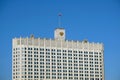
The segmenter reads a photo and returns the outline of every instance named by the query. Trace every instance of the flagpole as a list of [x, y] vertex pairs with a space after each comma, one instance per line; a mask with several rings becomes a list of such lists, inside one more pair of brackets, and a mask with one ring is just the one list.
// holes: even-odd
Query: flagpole
[[61, 18], [62, 14], [60, 12], [58, 15], [58, 26], [61, 27]]

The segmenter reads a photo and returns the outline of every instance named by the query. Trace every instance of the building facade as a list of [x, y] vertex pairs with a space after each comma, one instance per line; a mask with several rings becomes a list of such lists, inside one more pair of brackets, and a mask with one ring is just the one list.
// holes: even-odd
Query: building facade
[[86, 40], [82, 41], [75, 41], [71, 40], [71, 41], [65, 39], [65, 30], [62, 28], [56, 28], [54, 34], [54, 39], [38, 38], [34, 38], [34, 36], [32, 34], [30, 38], [14, 38], [12, 44], [13, 44], [12, 51], [12, 80], [104, 80], [104, 51], [103, 44], [101, 43], [91, 43]]

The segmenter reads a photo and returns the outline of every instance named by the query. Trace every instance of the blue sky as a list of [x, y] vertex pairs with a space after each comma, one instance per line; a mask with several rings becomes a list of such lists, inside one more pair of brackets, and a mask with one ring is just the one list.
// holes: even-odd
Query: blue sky
[[104, 48], [105, 48], [104, 52], [105, 64], [105, 80], [120, 80], [120, 28], [120, 1], [118, 0], [0, 0], [0, 80], [11, 80], [12, 74], [11, 69], [12, 65], [12, 39], [16, 37], [26, 37], [31, 35], [29, 34], [34, 34], [36, 38], [37, 37], [41, 37], [41, 38], [45, 37], [49, 38], [54, 37], [53, 34], [54, 29], [58, 27], [58, 13], [61, 12], [62, 14], [61, 20], [62, 24], [61, 23], [62, 27], [66, 29], [66, 39], [71, 40], [82, 40], [87, 39], [91, 42], [97, 42], [104, 43]]

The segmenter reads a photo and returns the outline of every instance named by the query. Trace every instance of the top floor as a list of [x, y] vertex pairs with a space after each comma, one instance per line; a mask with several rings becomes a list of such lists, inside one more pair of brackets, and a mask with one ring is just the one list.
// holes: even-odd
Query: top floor
[[69, 48], [74, 49], [82, 49], [97, 50], [104, 50], [103, 44], [101, 43], [96, 43], [92, 42], [92, 43], [87, 41], [87, 40], [80, 41], [66, 40], [65, 37], [65, 30], [62, 28], [57, 28], [56, 30], [55, 28], [54, 35], [54, 39], [40, 38], [36, 38], [32, 35], [28, 38], [29, 37], [25, 38], [20, 38], [22, 37], [18, 38], [14, 38], [13, 41], [13, 47], [22, 45], [27, 46], [32, 46], [47, 47], [53, 47], [56, 48], [54, 47], [61, 48], [67, 48], [71, 49]]

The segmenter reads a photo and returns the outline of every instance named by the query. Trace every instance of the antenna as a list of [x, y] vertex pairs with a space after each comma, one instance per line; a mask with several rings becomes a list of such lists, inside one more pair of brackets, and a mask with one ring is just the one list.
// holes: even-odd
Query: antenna
[[62, 14], [60, 12], [58, 15], [58, 26], [61, 27], [61, 18]]

